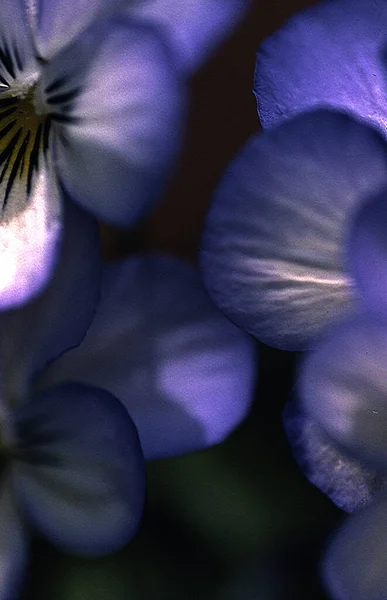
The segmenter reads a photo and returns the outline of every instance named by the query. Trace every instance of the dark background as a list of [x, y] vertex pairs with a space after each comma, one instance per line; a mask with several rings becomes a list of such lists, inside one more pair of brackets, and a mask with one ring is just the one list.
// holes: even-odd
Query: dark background
[[[151, 463], [148, 469], [148, 498], [143, 523], [138, 535], [128, 548], [106, 559], [84, 560], [66, 556], [40, 540], [34, 539], [30, 572], [26, 582], [24, 600], [265, 600], [324, 600], [325, 596], [318, 579], [318, 560], [325, 539], [344, 515], [306, 481], [292, 458], [281, 424], [281, 412], [290, 390], [299, 356], [261, 346], [256, 400], [251, 415], [225, 443], [211, 449], [182, 458]], [[170, 185], [151, 215], [134, 231], [119, 231], [101, 225], [104, 258], [111, 258], [146, 249], [164, 251], [195, 261], [204, 216], [214, 188], [224, 168], [247, 138], [259, 128], [252, 88], [255, 54], [261, 40], [280, 26], [286, 18], [312, 2], [279, 0], [256, 0], [251, 11], [242, 24], [190, 81], [191, 105], [188, 124], [180, 159]]]

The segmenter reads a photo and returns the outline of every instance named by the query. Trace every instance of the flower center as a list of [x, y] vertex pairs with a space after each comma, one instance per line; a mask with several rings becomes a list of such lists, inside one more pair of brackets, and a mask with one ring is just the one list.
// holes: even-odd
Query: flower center
[[37, 171], [39, 166], [39, 155], [47, 151], [50, 126], [51, 121], [47, 114], [38, 114], [34, 100], [35, 94], [35, 85], [17, 95], [0, 96], [0, 205], [4, 211], [15, 182], [20, 182], [25, 188], [27, 198], [31, 191], [34, 175]]

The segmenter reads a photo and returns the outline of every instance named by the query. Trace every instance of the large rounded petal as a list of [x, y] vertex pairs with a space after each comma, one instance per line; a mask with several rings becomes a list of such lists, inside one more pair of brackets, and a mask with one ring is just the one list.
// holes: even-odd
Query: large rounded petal
[[356, 283], [356, 290], [363, 305], [367, 311], [387, 316], [387, 241], [386, 237], [387, 223], [387, 190], [363, 205], [355, 217], [350, 232], [347, 249], [348, 263], [348, 268]]
[[24, 396], [32, 374], [42, 368], [46, 362], [55, 358], [65, 350], [80, 343], [84, 337], [93, 317], [99, 296], [100, 268], [98, 228], [95, 221], [76, 206], [66, 201], [64, 218], [65, 234], [56, 270], [48, 286], [40, 296], [22, 308], [0, 313], [0, 361], [2, 365], [2, 388], [4, 397], [16, 402]]
[[182, 94], [172, 63], [162, 43], [151, 26], [135, 24], [124, 18], [116, 18], [93, 27], [74, 44], [45, 66], [42, 85], [45, 89], [50, 107], [56, 145], [55, 152], [57, 168], [64, 186], [74, 199], [96, 215], [120, 225], [131, 223], [138, 218], [158, 194], [171, 166], [178, 144], [182, 112]]
[[142, 512], [145, 488], [144, 464], [136, 428], [122, 405], [106, 391], [77, 384], [69, 384], [54, 388], [34, 397], [17, 413], [16, 430], [20, 446], [20, 458], [14, 459], [13, 482], [18, 500], [31, 524], [35, 527], [54, 544], [67, 551], [87, 555], [101, 555], [115, 550], [127, 543], [136, 532]]
[[79, 35], [96, 19], [106, 17], [122, 8], [127, 4], [129, 0], [24, 0], [30, 5], [33, 18], [35, 43], [39, 56], [46, 60], [50, 59]]
[[129, 12], [137, 16], [142, 20], [161, 25], [164, 29], [170, 42], [174, 48], [178, 61], [184, 71], [191, 71], [198, 68], [215, 47], [229, 33], [235, 28], [251, 6], [250, 0], [204, 0], [186, 0], [182, 2], [178, 0], [152, 0], [145, 2], [141, 2], [133, 6], [129, 5]]
[[28, 542], [26, 533], [19, 515], [11, 485], [10, 476], [9, 478], [8, 473], [1, 483], [2, 487], [0, 493], [0, 600], [16, 600], [19, 596], [20, 590], [27, 561]]
[[387, 112], [385, 99], [387, 92], [386, 70], [382, 60], [387, 47], [387, 32], [381, 24], [387, 20], [387, 6], [384, 1], [352, 0], [339, 0], [319, 3], [295, 16], [273, 35], [263, 42], [258, 53], [255, 80], [255, 90], [261, 122], [264, 128], [269, 128], [298, 113], [317, 107], [327, 107], [343, 109], [353, 112], [355, 116], [379, 127], [387, 135]]
[[305, 411], [335, 442], [342, 446], [355, 458], [374, 469], [385, 470], [387, 466], [387, 369], [387, 319], [382, 321], [365, 314], [352, 316], [328, 329], [307, 356], [300, 374], [299, 387], [300, 400]]
[[344, 269], [344, 244], [353, 214], [368, 197], [384, 188], [387, 183], [387, 159], [385, 143], [375, 131], [342, 114], [324, 111], [301, 115], [271, 131], [253, 137], [228, 169], [220, 184], [209, 212], [202, 245], [202, 264], [206, 285], [215, 302], [237, 324], [266, 343], [285, 349], [303, 349], [326, 322], [350, 306], [352, 281]]
[[385, 495], [377, 501], [373, 503], [357, 514], [347, 519], [338, 531], [333, 536], [327, 548], [322, 567], [323, 577], [333, 600], [385, 600], [387, 593], [387, 571], [386, 567], [387, 535], [387, 499]]
[[297, 401], [294, 397], [288, 402], [284, 412], [284, 425], [294, 455], [301, 469], [308, 480], [325, 494], [340, 508], [348, 512], [356, 511], [370, 503], [377, 493], [387, 482], [386, 476], [381, 472], [368, 469], [361, 463], [352, 457], [323, 430], [321, 426], [301, 409]]
[[230, 323], [215, 309], [202, 288], [199, 277], [194, 268], [172, 258], [142, 256], [109, 266], [105, 270], [102, 287], [102, 296], [95, 319], [84, 341], [77, 349], [71, 350], [50, 366], [47, 372], [42, 374], [40, 387], [66, 380], [80, 381], [107, 389], [124, 403], [137, 426], [144, 454], [147, 459], [176, 455], [201, 448], [222, 441], [246, 414], [250, 407], [254, 377], [255, 351], [253, 341]]

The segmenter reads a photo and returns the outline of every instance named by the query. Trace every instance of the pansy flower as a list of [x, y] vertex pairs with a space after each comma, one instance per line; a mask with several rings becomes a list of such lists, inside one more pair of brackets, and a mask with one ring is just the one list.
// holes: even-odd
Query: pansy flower
[[199, 276], [194, 268], [172, 258], [141, 256], [105, 266], [98, 303], [98, 249], [94, 224], [69, 202], [66, 206], [65, 240], [58, 267], [43, 294], [21, 308], [0, 313], [0, 362], [1, 366], [0, 455], [5, 465], [0, 480], [0, 598], [11, 598], [16, 592], [26, 559], [27, 532], [23, 521], [64, 551], [86, 555], [98, 555], [117, 549], [133, 536], [140, 519], [144, 494], [144, 459], [178, 455], [221, 442], [245, 416], [250, 407], [255, 376], [255, 345], [252, 339], [234, 326], [217, 311], [202, 288]]
[[176, 150], [181, 114], [181, 92], [169, 51], [152, 26], [130, 19], [126, 13], [116, 11], [127, 3], [101, 0], [68, 2], [62, 0], [2, 0], [0, 11], [0, 309], [20, 305], [37, 294], [48, 281], [56, 258], [62, 231], [63, 189], [75, 200], [97, 216], [117, 224], [132, 224], [159, 191]]
[[254, 136], [245, 146], [227, 169], [216, 191], [208, 214], [202, 242], [201, 262], [206, 286], [212, 298], [232, 321], [265, 343], [284, 349], [301, 350], [316, 336], [323, 325], [350, 308], [353, 300], [353, 279], [348, 271], [344, 251], [345, 244], [352, 218], [363, 202], [387, 187], [387, 147], [381, 135], [376, 131], [344, 114], [321, 110], [300, 115], [264, 133]]
[[266, 130], [301, 112], [323, 107], [349, 111], [357, 118], [377, 127], [387, 137], [387, 62], [387, 34], [384, 25], [387, 19], [387, 6], [384, 0], [327, 0], [310, 7], [290, 18], [282, 27], [263, 42], [258, 50], [255, 77], [254, 91], [261, 123]]
[[346, 244], [349, 268], [355, 282], [356, 310], [322, 331], [318, 339], [304, 356], [296, 386], [296, 401], [292, 397], [285, 412], [284, 422], [294, 452], [307, 477], [343, 509], [354, 513], [331, 538], [325, 551], [322, 566], [324, 579], [334, 600], [382, 600], [387, 594], [386, 564], [387, 466], [387, 247], [385, 233], [387, 221], [387, 191], [363, 205], [354, 220]]

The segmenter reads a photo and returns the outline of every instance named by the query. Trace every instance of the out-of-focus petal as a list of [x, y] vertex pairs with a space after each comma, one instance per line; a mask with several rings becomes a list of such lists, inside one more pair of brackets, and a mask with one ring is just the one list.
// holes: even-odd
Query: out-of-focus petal
[[186, 0], [182, 2], [178, 0], [151, 0], [146, 2], [139, 3], [133, 7], [129, 5], [129, 12], [143, 20], [160, 25], [164, 28], [170, 42], [175, 51], [177, 59], [183, 70], [190, 71], [197, 69], [224, 37], [235, 28], [251, 6], [250, 0]]
[[325, 494], [340, 508], [348, 512], [353, 512], [367, 505], [387, 482], [387, 477], [380, 472], [370, 470], [347, 454], [342, 447], [335, 443], [315, 421], [301, 410], [296, 399], [292, 398], [285, 407], [284, 416], [284, 425], [294, 455], [301, 469], [308, 480]]
[[47, 94], [47, 102], [52, 108], [53, 126], [57, 167], [64, 186], [74, 199], [96, 215], [120, 225], [131, 223], [140, 216], [158, 194], [172, 164], [178, 144], [182, 112], [182, 90], [171, 61], [160, 39], [151, 26], [133, 23], [124, 17], [110, 20], [92, 28], [70, 47], [45, 66], [42, 86], [49, 90], [55, 89], [54, 95]]
[[385, 99], [387, 92], [386, 70], [382, 60], [387, 48], [387, 33], [383, 25], [387, 19], [387, 4], [382, 0], [339, 0], [319, 3], [295, 16], [280, 30], [263, 42], [258, 53], [255, 80], [255, 91], [260, 119], [264, 128], [269, 128], [298, 113], [317, 107], [328, 107], [348, 110], [369, 123], [378, 126], [387, 136], [387, 111]]
[[203, 289], [196, 269], [173, 258], [140, 256], [123, 262], [107, 266], [104, 273], [101, 301], [96, 316], [84, 342], [77, 349], [71, 350], [50, 366], [39, 382], [40, 387], [61, 381], [72, 380], [94, 385], [107, 389], [124, 403], [137, 426], [144, 454], [147, 459], [176, 455], [201, 448], [222, 441], [245, 416], [250, 407], [255, 366], [255, 349], [253, 341], [224, 318], [211, 303]]
[[27, 553], [28, 545], [24, 528], [21, 520], [19, 516], [11, 486], [9, 474], [7, 472], [6, 477], [2, 478], [0, 496], [0, 566], [0, 600], [16, 600], [19, 596], [20, 590], [27, 561]]
[[[37, 296], [49, 281], [56, 262], [62, 230], [61, 221], [61, 199], [57, 179], [49, 159], [40, 166], [33, 181], [31, 193], [27, 196], [25, 178], [17, 176], [9, 194], [3, 189], [4, 195], [1, 199], [3, 209], [0, 221], [0, 310], [17, 307]], [[9, 182], [13, 174], [12, 162], [8, 170]], [[18, 164], [15, 157], [14, 166]]]
[[145, 488], [144, 463], [136, 428], [123, 406], [107, 391], [78, 384], [68, 384], [47, 390], [31, 399], [18, 414], [16, 430], [21, 446], [22, 456], [14, 462], [13, 481], [18, 499], [29, 521], [54, 544], [67, 551], [87, 555], [99, 555], [116, 550], [128, 542], [136, 532], [142, 512]]
[[337, 443], [343, 446], [352, 456], [371, 468], [384, 470], [387, 465], [387, 369], [387, 320], [381, 321], [364, 314], [351, 316], [329, 328], [308, 353], [300, 373], [299, 386], [300, 399], [303, 409]]
[[354, 212], [367, 197], [383, 189], [387, 183], [386, 147], [381, 137], [373, 130], [340, 113], [317, 111], [296, 118], [250, 140], [228, 169], [216, 192], [207, 220], [203, 238], [201, 259], [206, 286], [215, 302], [234, 322], [266, 343], [284, 349], [303, 349], [325, 323], [337, 314], [348, 309], [351, 302], [351, 281], [343, 268], [344, 250], [348, 227]]
[[128, 0], [24, 0], [30, 5], [34, 26], [35, 43], [39, 56], [47, 60], [51, 58], [70, 43], [90, 25], [94, 20], [108, 16], [128, 4]]
[[335, 600], [385, 600], [387, 592], [386, 554], [387, 548], [387, 499], [385, 495], [376, 502], [373, 502], [363, 510], [347, 519], [338, 531], [333, 536], [327, 548], [322, 567], [323, 578], [331, 596]]
[[64, 351], [79, 344], [83, 339], [94, 315], [99, 295], [100, 274], [99, 241], [97, 223], [81, 209], [67, 201], [64, 207], [64, 238], [57, 266], [49, 285], [40, 296], [20, 309], [0, 313], [0, 361], [2, 365], [2, 389], [4, 397], [16, 402], [24, 396], [32, 374], [43, 367], [46, 362], [55, 358]]
[[348, 268], [356, 284], [356, 289], [363, 305], [367, 310], [383, 316], [387, 316], [387, 238], [386, 234], [387, 228], [387, 190], [363, 206], [355, 216], [350, 232], [347, 254], [348, 258]]

